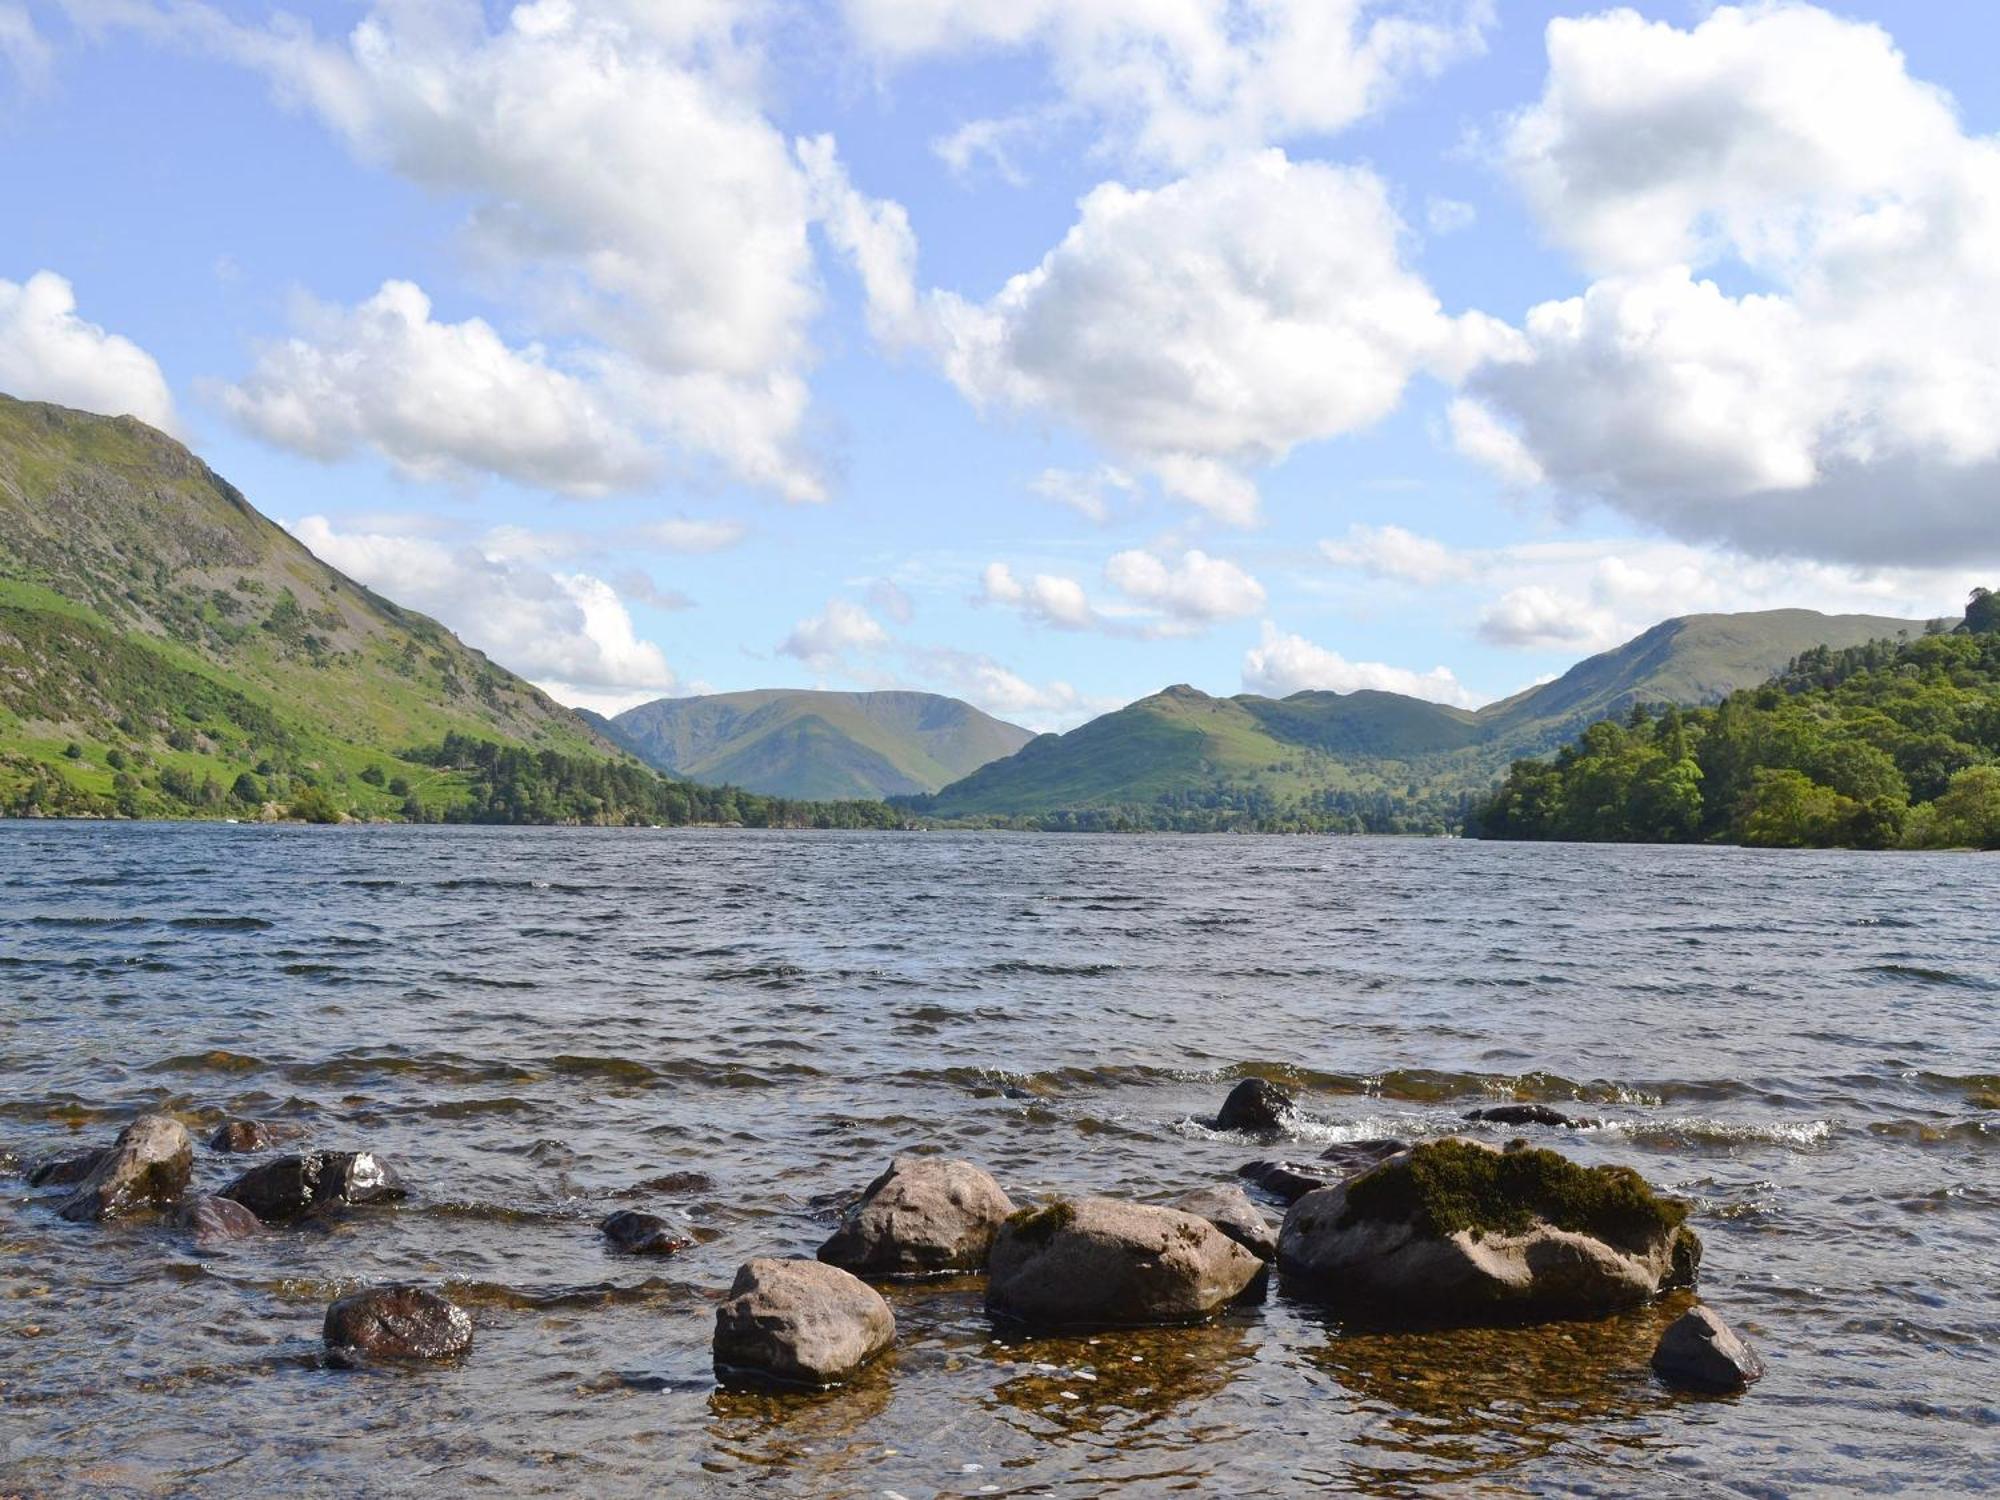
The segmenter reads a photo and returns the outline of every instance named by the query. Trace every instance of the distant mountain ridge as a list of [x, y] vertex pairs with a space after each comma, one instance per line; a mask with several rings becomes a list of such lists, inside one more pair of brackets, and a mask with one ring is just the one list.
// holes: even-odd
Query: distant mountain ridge
[[1060, 825], [1237, 826], [1241, 822], [1379, 829], [1448, 826], [1472, 795], [1487, 789], [1512, 759], [1544, 752], [1597, 719], [1624, 713], [1637, 703], [1703, 704], [1765, 681], [1813, 646], [1843, 647], [1924, 631], [1924, 621], [1786, 610], [1688, 616], [1663, 622], [1623, 645], [1588, 659], [1553, 680], [1474, 712], [1379, 690], [1302, 692], [1280, 700], [1249, 694], [1220, 699], [1180, 684], [1060, 735], [1042, 735], [1008, 759], [985, 766], [916, 806], [934, 817], [1054, 822]]
[[606, 735], [662, 772], [709, 784], [727, 784], [770, 795], [821, 800], [915, 795], [933, 792], [992, 761], [1011, 755], [1034, 737], [1031, 732], [991, 716], [955, 698], [909, 691], [853, 692], [773, 689], [656, 700], [602, 721]]

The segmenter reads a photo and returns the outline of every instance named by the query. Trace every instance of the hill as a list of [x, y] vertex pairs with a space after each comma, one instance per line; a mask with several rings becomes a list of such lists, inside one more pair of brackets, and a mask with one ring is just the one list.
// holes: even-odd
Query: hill
[[154, 816], [313, 816], [468, 817], [501, 821], [888, 820], [888, 814], [771, 808], [763, 800], [670, 783], [623, 757], [578, 716], [463, 643], [434, 620], [400, 607], [325, 565], [180, 444], [131, 417], [109, 418], [0, 396], [0, 813]]
[[1555, 680], [1474, 712], [1385, 692], [1303, 692], [1278, 701], [1252, 694], [1219, 699], [1179, 685], [1059, 736], [1046, 735], [912, 807], [939, 818], [1029, 822], [1044, 826], [1293, 827], [1383, 831], [1452, 827], [1516, 757], [1545, 752], [1596, 718], [1628, 711], [1635, 703], [1711, 703], [1734, 689], [1762, 682], [1813, 645], [1843, 647], [1922, 631], [1924, 623], [1886, 617], [1781, 611], [1687, 616], [1657, 625], [1628, 643], [1580, 663]]
[[772, 795], [801, 798], [872, 798], [933, 792], [986, 764], [1009, 755], [1033, 738], [1030, 732], [994, 718], [959, 700], [925, 693], [764, 690], [654, 701], [626, 711], [604, 723], [607, 735], [660, 771], [708, 784], [730, 784]]
[[1767, 846], [2000, 847], [2000, 614], [2000, 598], [1981, 589], [1955, 631], [1836, 650], [1814, 647], [1766, 685], [1729, 694], [1717, 706], [1599, 720], [1549, 761], [1517, 761], [1499, 792], [1473, 815], [1472, 831], [1493, 838], [1660, 842], [1725, 841]]

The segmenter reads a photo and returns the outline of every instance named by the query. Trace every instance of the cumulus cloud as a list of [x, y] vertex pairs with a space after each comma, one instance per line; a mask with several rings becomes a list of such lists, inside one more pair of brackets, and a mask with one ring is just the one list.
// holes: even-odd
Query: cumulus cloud
[[1491, 446], [1503, 469], [1535, 470], [1566, 497], [1603, 500], [1672, 534], [1765, 552], [1906, 565], [2000, 556], [1992, 502], [2000, 479], [2000, 223], [2000, 139], [1967, 135], [1947, 95], [1913, 77], [1887, 32], [1799, 3], [1718, 8], [1691, 29], [1647, 21], [1628, 9], [1549, 25], [1549, 77], [1542, 97], [1509, 124], [1501, 157], [1550, 233], [1594, 279], [1579, 295], [1531, 309], [1521, 345], [1473, 373], [1469, 392], [1519, 447]]
[[[825, 486], [798, 440], [808, 402], [809, 326], [821, 299], [808, 228], [822, 209], [839, 213], [829, 232], [853, 239], [872, 229], [856, 217], [857, 202], [827, 196], [828, 156], [812, 142], [795, 149], [758, 109], [755, 48], [739, 33], [750, 7], [530, 0], [491, 24], [476, 0], [417, 5], [377, 0], [342, 41], [323, 40], [295, 20], [248, 25], [195, 0], [73, 0], [74, 11], [93, 24], [129, 26], [239, 62], [269, 77], [283, 99], [313, 112], [358, 155], [469, 208], [468, 254], [537, 331], [571, 342], [570, 374], [590, 368], [599, 404], [739, 479], [799, 501], [823, 498]], [[542, 373], [536, 384], [574, 419], [575, 391]], [[603, 481], [601, 459], [562, 486], [587, 490]], [[260, 407], [280, 404], [275, 378]], [[299, 374], [318, 373], [324, 361], [304, 360]], [[439, 461], [464, 461], [447, 447]]]
[[1110, 584], [1133, 601], [1161, 612], [1172, 624], [1195, 627], [1254, 614], [1264, 607], [1267, 593], [1258, 581], [1234, 563], [1191, 548], [1175, 563], [1140, 549], [1115, 554], [1106, 564], [1105, 575]]
[[1365, 689], [1397, 693], [1459, 707], [1477, 707], [1477, 701], [1443, 665], [1424, 673], [1377, 662], [1356, 662], [1298, 635], [1285, 633], [1268, 620], [1263, 624], [1260, 642], [1246, 651], [1241, 671], [1244, 691], [1280, 698], [1308, 690], [1348, 693]]
[[638, 638], [628, 613], [611, 583], [587, 573], [550, 571], [522, 557], [519, 546], [455, 545], [429, 537], [342, 529], [326, 517], [313, 514], [290, 525], [291, 532], [322, 560], [399, 602], [438, 617], [471, 644], [565, 703], [612, 713], [672, 690], [676, 679], [658, 645]]
[[799, 621], [778, 648], [780, 653], [794, 658], [818, 670], [824, 670], [839, 666], [849, 652], [876, 650], [889, 644], [891, 638], [881, 624], [862, 607], [844, 599], [833, 598], [819, 614]]
[[1037, 684], [985, 654], [947, 648], [911, 646], [905, 649], [905, 659], [913, 674], [930, 689], [962, 698], [990, 714], [1041, 732], [1060, 731], [1121, 705], [1118, 699], [1089, 696], [1060, 678]]
[[1567, 592], [1542, 585], [1528, 585], [1509, 590], [1483, 612], [1479, 626], [1480, 636], [1493, 644], [1527, 648], [1565, 646], [1597, 648], [1619, 640], [1617, 619], [1612, 611]]
[[981, 579], [981, 601], [1014, 609], [1033, 621], [1062, 629], [1083, 630], [1096, 628], [1103, 621], [1080, 582], [1060, 575], [1037, 574], [1024, 581], [1017, 578], [1007, 564], [996, 561], [986, 566]]
[[1152, 190], [1107, 182], [1081, 200], [1078, 221], [1034, 269], [1014, 276], [991, 301], [975, 304], [944, 292], [931, 298], [929, 331], [952, 381], [979, 406], [1050, 411], [1072, 420], [1122, 460], [1150, 471], [1168, 492], [1233, 524], [1254, 520], [1258, 498], [1246, 468], [1278, 461], [1299, 443], [1365, 428], [1395, 409], [1410, 378], [1425, 367], [1452, 375], [1510, 335], [1480, 314], [1448, 318], [1423, 280], [1400, 260], [1403, 230], [1379, 178], [1363, 169], [1294, 161], [1272, 149], [1237, 158]]
[[57, 273], [43, 270], [19, 284], [0, 278], [0, 389], [21, 399], [49, 402], [112, 415], [131, 415], [169, 432], [178, 430], [174, 406], [159, 365], [138, 345], [80, 317], [72, 284]]
[[1064, 506], [1100, 524], [1110, 520], [1114, 501], [1120, 497], [1130, 497], [1137, 491], [1137, 485], [1131, 476], [1117, 466], [1105, 464], [1086, 472], [1055, 468], [1045, 468], [1029, 486], [1035, 494]]
[[1320, 542], [1321, 554], [1338, 566], [1355, 569], [1375, 576], [1428, 586], [1473, 576], [1479, 569], [1473, 558], [1434, 538], [1425, 537], [1395, 525], [1372, 526], [1356, 522], [1341, 540]]
[[[1035, 48], [1044, 56], [1063, 106], [1098, 121], [1110, 146], [1149, 164], [1182, 168], [1235, 148], [1334, 132], [1384, 106], [1407, 81], [1434, 75], [1451, 62], [1480, 50], [1493, 13], [1490, 0], [1436, 0], [1418, 5], [1373, 0], [1189, 0], [1168, 4], [1101, 0], [846, 0], [848, 23], [865, 50], [887, 63], [1000, 49]], [[964, 155], [1020, 132], [1041, 110], [1023, 116], [976, 121], [960, 129]]]
[[248, 378], [220, 390], [222, 405], [244, 426], [273, 443], [325, 460], [341, 459], [363, 448], [375, 449], [411, 478], [440, 480], [482, 472], [571, 494], [595, 495], [640, 484], [652, 471], [654, 463], [634, 428], [611, 411], [594, 386], [553, 366], [541, 348], [511, 349], [483, 319], [451, 323], [433, 320], [430, 299], [414, 283], [391, 281], [352, 310], [312, 307], [302, 336], [264, 348]]

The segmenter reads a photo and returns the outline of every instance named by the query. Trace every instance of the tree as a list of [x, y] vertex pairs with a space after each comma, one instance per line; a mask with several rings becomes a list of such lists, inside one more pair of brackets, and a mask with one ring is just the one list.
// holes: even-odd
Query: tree
[[1981, 587], [1973, 589], [1965, 614], [1965, 629], [1975, 634], [1988, 634], [2000, 632], [2000, 595], [1988, 589]]
[[1797, 770], [1768, 768], [1757, 771], [1742, 817], [1742, 842], [1757, 847], [1824, 847], [1838, 842], [1858, 806]]

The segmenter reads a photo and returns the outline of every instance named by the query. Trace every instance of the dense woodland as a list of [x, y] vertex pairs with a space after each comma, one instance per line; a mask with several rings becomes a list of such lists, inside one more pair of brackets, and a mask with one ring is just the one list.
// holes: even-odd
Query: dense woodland
[[2000, 848], [2000, 595], [1975, 590], [1961, 626], [1914, 640], [1807, 652], [1769, 685], [1733, 694], [1713, 709], [1634, 709], [1625, 722], [1600, 721], [1549, 761], [1517, 761], [1496, 797], [1475, 812], [1469, 830], [1487, 838], [1643, 842], [1736, 842], [1760, 847]]

